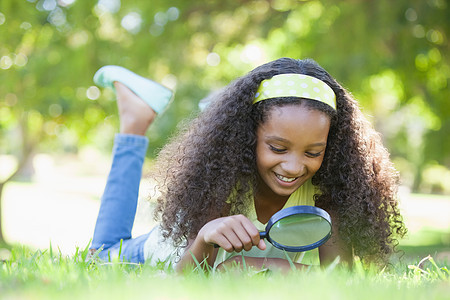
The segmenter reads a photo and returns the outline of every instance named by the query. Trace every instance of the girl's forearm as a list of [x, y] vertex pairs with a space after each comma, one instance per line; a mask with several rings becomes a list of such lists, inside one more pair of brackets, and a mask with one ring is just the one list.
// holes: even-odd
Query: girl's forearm
[[176, 266], [176, 270], [179, 272], [183, 271], [184, 268], [188, 266], [196, 266], [197, 262], [201, 264], [202, 267], [205, 267], [205, 263], [211, 266], [213, 265], [217, 252], [213, 245], [207, 244], [202, 242], [197, 238], [189, 244], [177, 265]]
[[227, 267], [231, 267], [236, 266], [243, 267], [245, 262], [245, 266], [253, 267], [257, 269], [261, 269], [266, 268], [273, 270], [278, 270], [282, 272], [288, 272], [294, 269], [303, 269], [309, 265], [301, 264], [292, 262], [292, 264], [288, 261], [284, 259], [278, 258], [258, 257], [234, 256], [226, 261], [219, 265], [218, 269], [223, 269]]

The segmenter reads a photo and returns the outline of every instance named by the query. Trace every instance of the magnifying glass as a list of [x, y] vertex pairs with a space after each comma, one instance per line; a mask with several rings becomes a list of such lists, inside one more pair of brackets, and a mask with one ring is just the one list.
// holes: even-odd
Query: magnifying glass
[[326, 242], [331, 237], [331, 219], [328, 213], [322, 209], [312, 206], [294, 206], [283, 209], [273, 215], [268, 222], [264, 231], [260, 233], [260, 237], [265, 239], [271, 243], [274, 247], [291, 252], [301, 252], [310, 250], [318, 247]]
[[[318, 247], [326, 242], [331, 237], [331, 219], [329, 215], [325, 210], [312, 206], [303, 205], [301, 206], [294, 206], [283, 209], [274, 214], [269, 220], [264, 231], [260, 232], [260, 238], [268, 241], [276, 248], [290, 252], [301, 252], [311, 250]], [[217, 244], [213, 247], [219, 247]]]

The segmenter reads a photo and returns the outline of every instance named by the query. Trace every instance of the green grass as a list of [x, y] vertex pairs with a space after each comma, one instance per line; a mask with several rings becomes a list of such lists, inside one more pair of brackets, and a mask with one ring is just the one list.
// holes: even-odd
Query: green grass
[[425, 258], [419, 266], [419, 261], [397, 262], [388, 269], [378, 270], [371, 268], [365, 269], [357, 259], [353, 271], [333, 266], [323, 270], [312, 268], [306, 271], [293, 271], [285, 275], [267, 270], [257, 271], [249, 268], [242, 270], [235, 268], [222, 273], [191, 270], [182, 275], [169, 271], [165, 271], [160, 267], [142, 266], [117, 262], [106, 264], [97, 261], [87, 260], [87, 249], [78, 251], [75, 255], [65, 256], [53, 250], [37, 251], [18, 246], [12, 248], [8, 256], [0, 264], [0, 298], [7, 299], [159, 299], [282, 299], [292, 298], [299, 299], [401, 299], [450, 299], [450, 273], [447, 265], [439, 265], [430, 257]]

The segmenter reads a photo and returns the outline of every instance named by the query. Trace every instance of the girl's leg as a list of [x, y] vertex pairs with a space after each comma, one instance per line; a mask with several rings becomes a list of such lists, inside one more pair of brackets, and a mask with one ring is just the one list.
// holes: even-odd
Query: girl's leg
[[138, 262], [144, 262], [143, 246], [148, 234], [131, 240], [131, 233], [136, 211], [139, 187], [142, 173], [142, 168], [149, 140], [143, 136], [157, 114], [127, 87], [118, 82], [114, 82], [117, 98], [120, 123], [120, 134], [116, 135], [114, 144], [112, 165], [102, 199], [92, 242], [91, 249], [105, 249], [98, 255], [104, 260], [117, 255], [121, 246], [121, 257], [129, 261]]
[[[91, 248], [95, 249], [104, 248], [102, 258], [107, 258], [108, 250], [114, 250], [115, 246], [120, 246], [120, 239], [124, 240], [122, 248], [127, 245], [127, 241], [131, 241], [131, 232], [135, 216], [138, 198], [138, 194], [142, 171], [142, 167], [148, 143], [148, 140], [142, 136], [134, 135], [118, 134], [115, 138], [113, 153], [113, 159], [111, 168], [102, 198], [92, 243]], [[122, 251], [122, 256], [125, 255], [126, 260], [134, 260], [124, 251]]]

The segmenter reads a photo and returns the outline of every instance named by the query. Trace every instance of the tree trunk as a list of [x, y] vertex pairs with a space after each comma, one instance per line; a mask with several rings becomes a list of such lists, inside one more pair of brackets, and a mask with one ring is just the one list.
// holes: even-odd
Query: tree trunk
[[6, 242], [3, 235], [2, 216], [2, 198], [4, 183], [0, 183], [0, 246], [2, 246], [6, 244]]
[[0, 183], [0, 245], [7, 246], [8, 246], [7, 242], [5, 241], [3, 233], [2, 218], [2, 213], [3, 193], [4, 187], [8, 182], [12, 180], [17, 173], [21, 171], [26, 163], [29, 159], [31, 155], [31, 149], [27, 149], [30, 151], [25, 151], [24, 155], [21, 158], [21, 162], [20, 160], [17, 167], [8, 178], [1, 182]]
[[21, 141], [22, 139], [21, 148], [21, 152], [18, 156], [18, 164], [15, 170], [4, 180], [0, 184], [0, 245], [8, 246], [4, 238], [3, 232], [2, 221], [2, 197], [4, 186], [13, 178], [20, 172], [21, 172], [26, 165], [30, 160], [32, 156], [33, 151], [35, 147], [42, 138], [43, 131], [42, 127], [36, 135], [32, 136], [28, 133], [28, 123], [27, 115], [23, 114], [20, 119], [19, 126], [21, 133]]
[[420, 187], [423, 179], [422, 174], [422, 173], [424, 169], [424, 163], [422, 162], [420, 162], [417, 166], [415, 171], [413, 184], [412, 189], [413, 192], [420, 192]]

